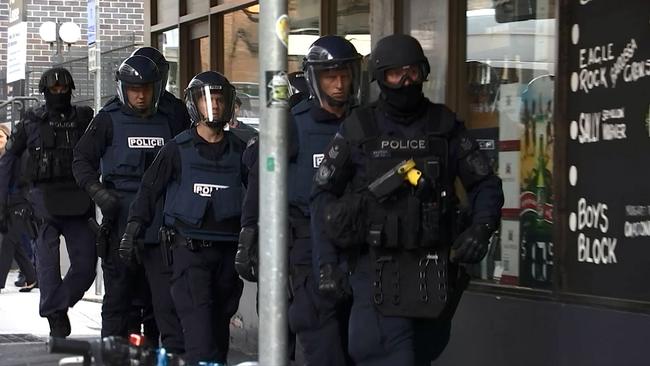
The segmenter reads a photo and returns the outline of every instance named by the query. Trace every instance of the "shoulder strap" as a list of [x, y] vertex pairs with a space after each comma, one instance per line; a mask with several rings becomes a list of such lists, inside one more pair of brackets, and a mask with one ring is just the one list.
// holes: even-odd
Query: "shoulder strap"
[[371, 105], [354, 109], [350, 115], [344, 122], [344, 128], [346, 133], [346, 137], [353, 145], [360, 145], [378, 135], [378, 127], [374, 115], [376, 105], [372, 104]]
[[437, 104], [433, 103], [428, 111], [428, 120], [432, 123], [427, 123], [425, 130], [428, 135], [441, 135], [447, 137], [450, 135], [454, 128], [456, 121], [456, 116], [449, 108], [442, 104]]
[[184, 131], [177, 135], [174, 139], [179, 146], [183, 145], [191, 141], [192, 139], [191, 129], [189, 129]]

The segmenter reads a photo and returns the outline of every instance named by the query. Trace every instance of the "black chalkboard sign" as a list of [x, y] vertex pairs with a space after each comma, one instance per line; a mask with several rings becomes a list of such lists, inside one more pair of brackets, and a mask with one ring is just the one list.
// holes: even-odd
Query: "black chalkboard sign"
[[563, 285], [564, 291], [582, 294], [650, 302], [650, 0], [565, 0], [562, 24], [567, 33], [560, 48], [566, 50], [567, 65], [559, 65], [565, 72], [557, 88], [566, 88], [564, 118], [558, 125], [567, 132], [566, 159], [567, 181], [559, 183], [565, 186], [565, 223], [569, 226], [566, 230]]

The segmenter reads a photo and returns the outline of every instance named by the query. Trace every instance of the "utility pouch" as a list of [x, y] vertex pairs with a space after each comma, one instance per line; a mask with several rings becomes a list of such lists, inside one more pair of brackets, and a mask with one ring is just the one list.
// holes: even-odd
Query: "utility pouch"
[[448, 302], [448, 249], [427, 250], [422, 248], [414, 250], [397, 250], [384, 248], [370, 247], [371, 270], [373, 301], [376, 308], [385, 316], [394, 316], [412, 318], [427, 318], [434, 319], [440, 317]]

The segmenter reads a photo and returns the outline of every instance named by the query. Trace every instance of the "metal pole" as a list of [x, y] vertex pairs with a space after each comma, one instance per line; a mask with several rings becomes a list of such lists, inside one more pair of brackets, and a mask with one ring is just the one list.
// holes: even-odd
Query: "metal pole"
[[101, 79], [102, 72], [101, 61], [100, 24], [100, 11], [99, 0], [95, 0], [95, 22], [96, 42], [95, 40], [97, 69], [95, 72], [94, 95], [94, 109], [95, 113], [98, 113], [102, 106], [101, 101], [101, 91], [102, 77]]
[[260, 187], [260, 215], [259, 224], [260, 230], [259, 321], [259, 364], [265, 366], [288, 366], [287, 278], [288, 269], [288, 215], [287, 184], [288, 153], [287, 146], [288, 85], [286, 77], [287, 61], [287, 40], [289, 27], [287, 14], [287, 0], [260, 0], [259, 46], [260, 64], [260, 154], [259, 159]]
[[[95, 44], [96, 62], [97, 68], [94, 72], [95, 81], [94, 84], [94, 113], [97, 114], [102, 107], [101, 98], [102, 70], [101, 63], [100, 32], [100, 24], [99, 17], [100, 13], [99, 0], [95, 0]], [[100, 261], [98, 261], [96, 267], [95, 290], [95, 295], [104, 295], [103, 272]], [[99, 207], [95, 207], [98, 221], [102, 219], [101, 211]]]

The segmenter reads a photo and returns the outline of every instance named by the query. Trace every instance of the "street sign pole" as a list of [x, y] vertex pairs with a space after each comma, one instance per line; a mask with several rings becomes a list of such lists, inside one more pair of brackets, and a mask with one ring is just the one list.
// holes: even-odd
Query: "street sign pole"
[[287, 0], [260, 0], [260, 24], [259, 29], [260, 59], [260, 150], [259, 159], [260, 187], [259, 255], [260, 261], [259, 288], [259, 364], [266, 366], [288, 366], [287, 286], [288, 260], [288, 210], [287, 187], [288, 149], [287, 127], [288, 105], [287, 54], [287, 43], [289, 28], [287, 13]]

